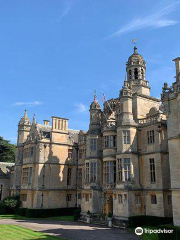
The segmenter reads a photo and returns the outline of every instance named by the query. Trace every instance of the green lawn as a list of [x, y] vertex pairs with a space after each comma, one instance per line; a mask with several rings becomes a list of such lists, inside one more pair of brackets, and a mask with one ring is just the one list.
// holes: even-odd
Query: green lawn
[[48, 235], [38, 232], [33, 231], [29, 229], [24, 228], [16, 225], [0, 225], [0, 240], [34, 240], [32, 239], [37, 240], [45, 239], [48, 240], [64, 240], [61, 238]]
[[[158, 233], [153, 233], [151, 234], [147, 233], [143, 233], [140, 237], [144, 240], [158, 240]], [[142, 226], [143, 230], [144, 228], [149, 229], [150, 229], [154, 230], [158, 228], [151, 226]], [[134, 233], [136, 236], [135, 232], [135, 228], [131, 229]]]
[[47, 220], [62, 221], [74, 221], [74, 220], [73, 216], [60, 216], [56, 217], [40, 218], [29, 218], [17, 215], [10, 214], [8, 215], [0, 215], [0, 219], [15, 219], [19, 220], [30, 219], [36, 219]]

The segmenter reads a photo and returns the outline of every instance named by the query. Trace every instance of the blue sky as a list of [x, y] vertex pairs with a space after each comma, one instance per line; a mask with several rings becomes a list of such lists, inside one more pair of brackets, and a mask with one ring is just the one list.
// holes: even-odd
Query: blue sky
[[173, 83], [175, 74], [175, 68], [172, 59], [180, 55], [180, 0], [176, 1], [138, 0], [61, 0], [8, 0], [4, 1], [0, 0], [0, 79], [1, 83], [0, 106], [1, 111], [0, 126], [0, 135], [16, 143], [18, 121], [22, 117], [25, 107], [28, 111], [28, 115], [31, 119], [35, 112], [37, 120], [40, 124], [44, 119], [51, 119], [52, 115], [69, 118], [69, 128], [87, 130], [89, 122], [89, 106], [93, 99], [94, 90], [96, 89], [99, 101], [103, 100], [101, 90], [105, 91], [106, 98], [118, 97], [119, 91], [123, 85], [126, 61], [133, 51], [132, 39], [136, 37], [138, 41], [138, 51], [145, 58], [147, 65], [146, 78], [150, 83], [152, 96], [159, 97], [164, 82]]

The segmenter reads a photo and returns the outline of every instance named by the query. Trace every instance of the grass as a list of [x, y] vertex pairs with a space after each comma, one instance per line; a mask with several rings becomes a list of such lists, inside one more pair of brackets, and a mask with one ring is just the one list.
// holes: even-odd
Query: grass
[[[158, 233], [154, 233], [150, 234], [151, 233], [145, 233], [145, 230], [141, 236], [140, 235], [141, 239], [146, 240], [158, 240]], [[143, 228], [154, 230], [158, 229], [156, 228], [158, 227], [149, 226], [142, 226], [143, 230], [145, 229]], [[135, 228], [132, 228], [131, 231], [133, 231], [133, 232], [136, 236], [135, 232]]]
[[64, 240], [61, 238], [44, 234], [40, 232], [38, 232], [28, 229], [15, 225], [0, 225], [0, 240], [34, 240], [32, 239], [37, 240], [45, 239], [48, 240]]
[[13, 214], [8, 214], [6, 215], [0, 215], [0, 219], [10, 219], [23, 220], [34, 219], [47, 220], [62, 221], [74, 221], [74, 220], [73, 216], [61, 216], [55, 217], [39, 218], [28, 218], [26, 217]]

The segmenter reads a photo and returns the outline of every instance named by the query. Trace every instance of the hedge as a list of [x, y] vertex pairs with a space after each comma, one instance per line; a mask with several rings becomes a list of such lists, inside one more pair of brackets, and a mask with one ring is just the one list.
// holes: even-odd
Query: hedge
[[72, 208], [64, 208], [48, 209], [33, 209], [21, 208], [16, 211], [16, 214], [23, 216], [25, 216], [31, 218], [43, 218], [47, 217], [64, 216], [68, 216], [73, 215], [75, 210], [80, 210], [80, 208], [76, 208], [74, 207]]
[[75, 210], [74, 211], [74, 215], [73, 213], [74, 219], [76, 222], [80, 217], [81, 210], [79, 209]]
[[162, 229], [162, 230], [164, 229], [169, 230], [173, 230], [173, 233], [159, 233], [158, 235], [158, 239], [161, 240], [179, 240], [180, 238], [180, 227], [176, 227], [172, 225], [162, 225], [158, 226], [158, 229]]
[[165, 217], [148, 216], [131, 216], [133, 217], [129, 217], [129, 221], [128, 225], [130, 228], [134, 227], [138, 227], [146, 225], [147, 226], [155, 226], [155, 227], [159, 225], [167, 224], [171, 224], [173, 222], [173, 218]]

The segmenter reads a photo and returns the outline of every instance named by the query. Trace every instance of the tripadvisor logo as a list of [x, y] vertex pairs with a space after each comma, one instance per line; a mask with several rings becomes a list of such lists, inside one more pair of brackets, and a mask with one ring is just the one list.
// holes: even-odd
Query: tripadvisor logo
[[136, 235], [142, 235], [143, 233], [143, 229], [141, 227], [137, 227], [135, 230]]
[[136, 235], [141, 235], [144, 233], [142, 232], [151, 234], [154, 233], [158, 234], [157, 233], [159, 234], [160, 233], [165, 233], [169, 234], [173, 233], [173, 229], [164, 229], [166, 228], [162, 229], [152, 229], [144, 228], [144, 231], [141, 227], [137, 227], [135, 230]]

